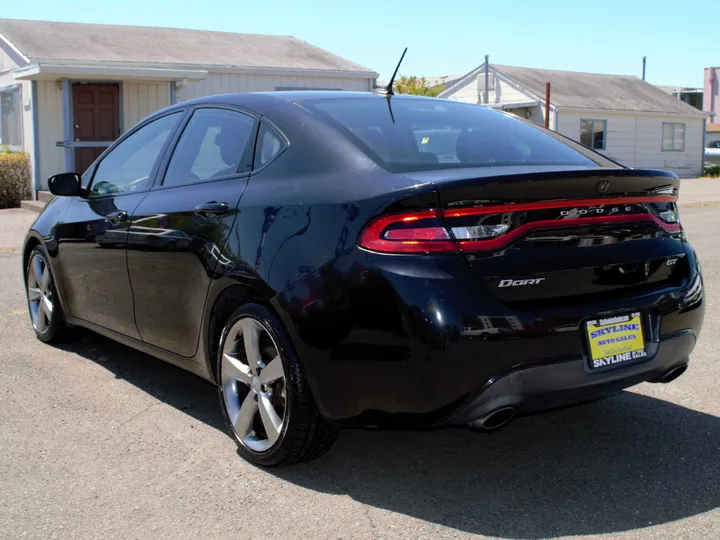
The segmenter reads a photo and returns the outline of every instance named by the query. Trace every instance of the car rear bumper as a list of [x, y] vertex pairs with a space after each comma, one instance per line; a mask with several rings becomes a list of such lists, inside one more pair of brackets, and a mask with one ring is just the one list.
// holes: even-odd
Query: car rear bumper
[[[577, 303], [548, 300], [531, 309], [517, 310], [493, 296], [461, 257], [424, 257], [421, 264], [412, 256], [384, 256], [354, 248], [278, 295], [273, 303], [288, 329], [311, 386], [319, 411], [337, 424], [392, 427], [418, 427], [467, 422], [505, 404], [526, 412], [584, 401], [660, 376], [674, 366], [686, 363], [702, 327], [704, 308], [702, 283], [694, 252], [687, 246], [692, 278], [681, 286], [644, 290], [642, 294]], [[599, 373], [585, 371], [584, 321], [590, 318], [626, 313], [640, 310], [647, 318], [648, 357], [638, 363]]]
[[657, 380], [689, 362], [689, 356], [695, 346], [696, 338], [693, 332], [687, 331], [664, 339], [660, 344], [654, 357], [649, 361], [600, 373], [588, 373], [584, 366], [585, 359], [520, 369], [498, 377], [487, 384], [471, 402], [459, 412], [444, 422], [444, 424], [467, 424], [506, 407], [512, 407], [517, 414], [525, 414], [589, 401], [610, 395], [642, 382]]

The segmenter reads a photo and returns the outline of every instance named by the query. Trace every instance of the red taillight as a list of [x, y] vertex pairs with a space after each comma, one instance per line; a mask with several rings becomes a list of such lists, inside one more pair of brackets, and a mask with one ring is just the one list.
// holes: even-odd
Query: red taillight
[[376, 219], [367, 226], [361, 235], [359, 241], [361, 246], [371, 250], [389, 253], [422, 253], [456, 251], [457, 247], [448, 230], [444, 227], [439, 210], [424, 211], [384, 216]]
[[[664, 196], [552, 201], [498, 205], [447, 210], [429, 210], [382, 216], [370, 222], [360, 235], [359, 245], [370, 250], [386, 253], [427, 253], [495, 250], [505, 246], [516, 239], [538, 229], [624, 223], [650, 222], [669, 233], [674, 234], [682, 232], [675, 205], [676, 197]], [[554, 210], [558, 215], [551, 219], [544, 215], [528, 221], [520, 221], [512, 219], [513, 214]], [[662, 203], [665, 209], [647, 208], [645, 203]], [[639, 205], [637, 213], [624, 213], [630, 205]], [[489, 216], [493, 217], [496, 223], [481, 222]], [[573, 210], [563, 212], [566, 207]], [[620, 214], [618, 208], [625, 208]]]

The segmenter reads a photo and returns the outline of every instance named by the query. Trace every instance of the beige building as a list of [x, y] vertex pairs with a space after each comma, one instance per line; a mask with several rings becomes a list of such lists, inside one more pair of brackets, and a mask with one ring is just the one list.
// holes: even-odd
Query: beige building
[[119, 136], [147, 115], [172, 104], [202, 96], [224, 93], [308, 89], [372, 91], [377, 73], [293, 37], [226, 33], [192, 30], [11, 20], [0, 20], [0, 145], [16, 151], [26, 151], [31, 157], [35, 190], [46, 189], [47, 177], [57, 172], [82, 171]]
[[669, 170], [682, 177], [700, 176], [703, 168], [704, 113], [658, 88], [634, 76], [611, 75], [525, 68], [489, 64], [487, 71], [487, 95], [485, 91], [486, 71], [484, 63], [466, 75], [432, 79], [432, 83], [443, 83], [444, 89], [439, 97], [489, 106], [514, 113], [541, 125], [545, 124], [545, 106], [546, 82], [550, 82], [549, 128], [583, 144], [629, 167]]

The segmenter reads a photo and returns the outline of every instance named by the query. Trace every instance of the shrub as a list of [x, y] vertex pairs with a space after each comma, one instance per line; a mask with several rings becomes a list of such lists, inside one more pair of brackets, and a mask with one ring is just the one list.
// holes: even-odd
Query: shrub
[[709, 177], [720, 177], [720, 165], [708, 165], [707, 167], [706, 165], [704, 172], [704, 176]]
[[30, 186], [31, 178], [28, 157], [26, 153], [13, 153], [0, 149], [0, 209], [18, 207], [21, 200], [26, 199], [30, 196]]

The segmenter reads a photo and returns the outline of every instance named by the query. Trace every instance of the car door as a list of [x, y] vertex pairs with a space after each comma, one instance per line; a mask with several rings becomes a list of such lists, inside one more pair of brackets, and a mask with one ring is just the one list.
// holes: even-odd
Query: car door
[[240, 110], [215, 106], [203, 106], [195, 109], [165, 158], [156, 184], [133, 212], [128, 241], [128, 269], [134, 297], [136, 323], [143, 341], [189, 358], [196, 352], [206, 294], [221, 252], [235, 220], [238, 203], [246, 186], [251, 166], [258, 121], [253, 115]]
[[139, 203], [147, 194], [165, 148], [184, 113], [180, 111], [157, 118], [139, 127], [113, 147], [91, 171], [92, 176], [85, 197], [77, 197], [72, 200], [61, 224], [57, 227], [58, 253], [62, 277], [71, 316], [135, 338], [140, 339], [134, 320], [133, 299], [127, 270], [126, 247], [130, 217]]

